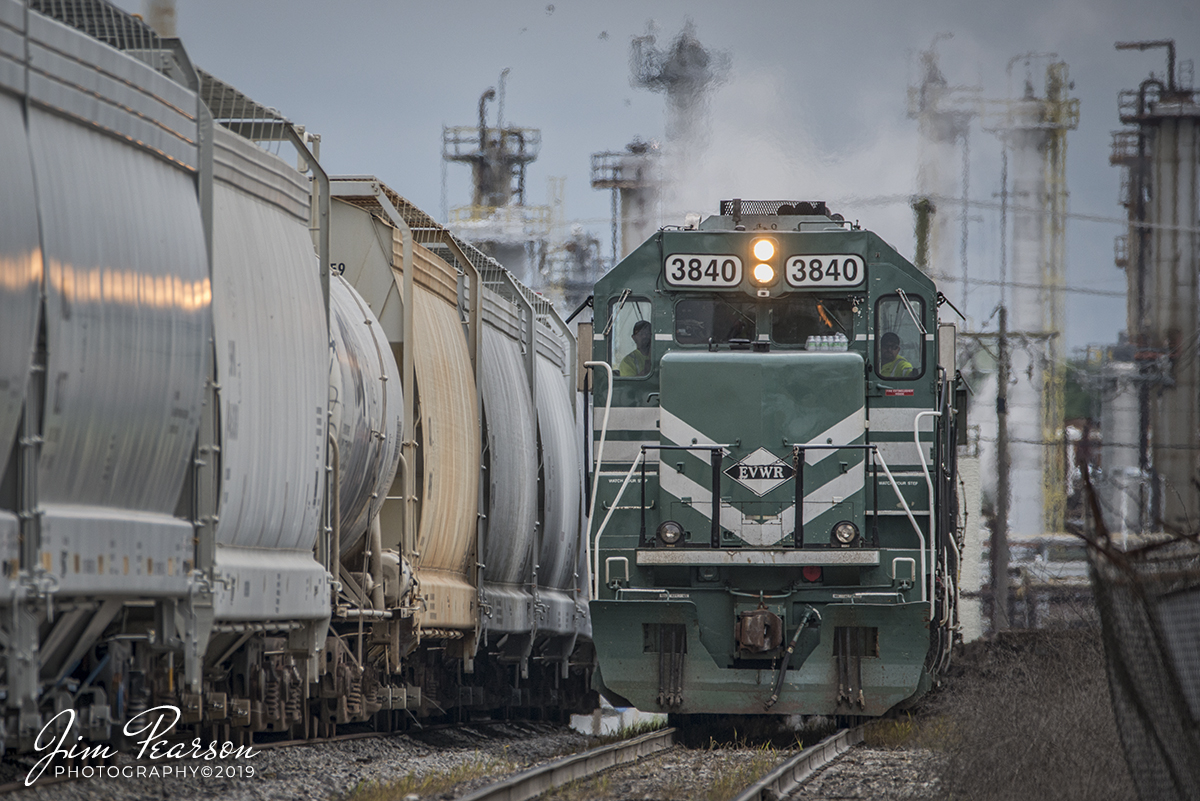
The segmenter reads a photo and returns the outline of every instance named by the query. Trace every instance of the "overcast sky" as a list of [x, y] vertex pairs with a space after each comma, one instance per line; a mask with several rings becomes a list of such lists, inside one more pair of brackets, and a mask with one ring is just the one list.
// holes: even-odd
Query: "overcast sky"
[[[373, 174], [439, 219], [442, 208], [441, 126], [475, 124], [479, 97], [508, 68], [505, 121], [542, 130], [541, 156], [528, 171], [527, 203], [545, 204], [548, 177], [565, 176], [566, 216], [584, 222], [609, 252], [609, 195], [589, 187], [590, 153], [623, 148], [632, 138], [663, 139], [667, 107], [663, 95], [630, 87], [631, 38], [653, 31], [664, 48], [690, 18], [703, 45], [729, 54], [730, 78], [712, 94], [709, 146], [690, 158], [696, 170], [685, 190], [687, 209], [713, 214], [722, 198], [827, 199], [833, 209], [879, 233], [909, 257], [913, 253], [912, 213], [903, 199], [916, 191], [917, 125], [906, 113], [906, 89], [916, 74], [916, 52], [927, 49], [936, 33], [954, 34], [936, 45], [942, 71], [951, 84], [982, 86], [986, 98], [1006, 97], [1005, 68], [1011, 57], [1028, 51], [1054, 52], [1067, 63], [1082, 110], [1079, 129], [1068, 134], [1069, 208], [1077, 214], [1119, 219], [1119, 170], [1107, 164], [1118, 93], [1165, 69], [1165, 51], [1117, 52], [1116, 40], [1175, 38], [1179, 60], [1200, 59], [1200, 5], [1194, 0], [1021, 0], [989, 3], [777, 0], [773, 2], [521, 0], [390, 2], [291, 0], [177, 0], [178, 32], [195, 63], [322, 136], [321, 161], [330, 174]], [[1068, 224], [1067, 285], [1121, 293], [1124, 275], [1112, 262], [1112, 240], [1125, 229], [1120, 224], [1073, 219]], [[1067, 305], [1068, 346], [1112, 342], [1124, 327], [1124, 298], [1073, 292]], [[991, 281], [999, 276], [999, 212], [972, 208], [969, 236], [969, 275]], [[1000, 189], [1000, 143], [976, 122], [971, 132], [970, 197], [991, 203]], [[449, 206], [470, 201], [469, 168], [454, 164], [446, 167]], [[984, 324], [998, 301], [995, 289], [972, 289], [967, 311], [976, 327]], [[141, 11], [139, 0], [125, 0], [126, 10]]]

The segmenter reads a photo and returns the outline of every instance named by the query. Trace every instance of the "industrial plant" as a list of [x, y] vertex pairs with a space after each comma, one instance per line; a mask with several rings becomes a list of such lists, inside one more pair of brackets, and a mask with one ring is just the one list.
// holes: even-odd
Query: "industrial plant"
[[[969, 536], [979, 557], [977, 574], [963, 577], [965, 616], [977, 634], [1014, 625], [1050, 624], [1059, 603], [1072, 603], [1088, 591], [1084, 549], [1072, 536], [1084, 525], [1082, 469], [1095, 488], [1103, 524], [1130, 546], [1157, 532], [1190, 530], [1200, 518], [1200, 367], [1197, 363], [1198, 295], [1197, 103], [1190, 60], [1178, 65], [1173, 41], [1117, 42], [1117, 50], [1155, 50], [1165, 55], [1165, 70], [1118, 94], [1110, 163], [1121, 170], [1121, 199], [1129, 230], [1115, 239], [1115, 265], [1126, 273], [1127, 315], [1119, 341], [1090, 346], [1082, 358], [1067, 351], [1067, 143], [1081, 116], [1068, 65], [1054, 53], [1019, 53], [1006, 63], [1007, 93], [999, 97], [943, 74], [936, 49], [942, 33], [914, 57], [916, 71], [908, 89], [907, 112], [918, 132], [913, 193], [913, 261], [937, 282], [952, 309], [966, 309], [980, 287], [998, 288], [998, 304], [985, 319], [964, 318], [959, 331], [959, 353], [972, 383], [970, 457], [977, 460], [980, 479], [966, 487]], [[611, 193], [608, 242], [565, 222], [561, 179], [551, 179], [545, 206], [526, 203], [526, 169], [537, 158], [542, 132], [504, 122], [505, 75], [478, 100], [478, 125], [443, 129], [443, 160], [472, 166], [472, 203], [449, 210], [450, 225], [483, 251], [516, 266], [523, 281], [572, 309], [587, 299], [590, 285], [662, 225], [695, 223], [667, 218], [683, 205], [673, 192], [688, 164], [678, 153], [703, 151], [708, 143], [708, 101], [730, 74], [730, 55], [704, 46], [690, 23], [664, 48], [650, 31], [630, 44], [631, 86], [665, 96], [665, 139], [633, 137], [622, 147], [590, 154], [590, 187]], [[998, 152], [1000, 189], [989, 208], [998, 213], [996, 264], [972, 264], [969, 242], [980, 201], [972, 198], [971, 148]], [[1083, 420], [1067, 421], [1066, 387], [1074, 379], [1091, 403]], [[495, 125], [488, 124], [489, 104], [495, 104]]]

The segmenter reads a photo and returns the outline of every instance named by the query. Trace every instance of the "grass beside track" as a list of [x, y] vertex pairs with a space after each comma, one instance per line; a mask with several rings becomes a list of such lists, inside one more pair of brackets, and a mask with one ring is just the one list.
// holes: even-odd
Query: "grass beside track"
[[1112, 713], [1102, 645], [1098, 628], [1011, 632], [961, 648], [943, 688], [922, 702], [912, 713], [870, 723], [865, 731], [866, 745], [887, 748], [928, 748], [944, 756], [928, 769], [937, 772], [943, 798], [982, 801], [1053, 798], [1059, 801], [1125, 801], [1136, 797]]
[[477, 754], [473, 758], [445, 771], [437, 771], [419, 776], [411, 772], [397, 780], [386, 782], [370, 782], [361, 784], [342, 797], [341, 801], [396, 801], [410, 795], [425, 796], [444, 792], [461, 783], [490, 776], [498, 776], [519, 770], [521, 766], [507, 760], [497, 759]]
[[[682, 749], [694, 753], [704, 753], [704, 759], [719, 763], [718, 776], [699, 791], [689, 777], [666, 778], [648, 794], [636, 797], [664, 799], [688, 799], [692, 801], [728, 801], [779, 763], [788, 754], [767, 743], [751, 745], [744, 740], [734, 743], [721, 743], [711, 739], [708, 746], [703, 748]], [[622, 776], [623, 771], [637, 771], [638, 767], [629, 765], [565, 785], [547, 796], [554, 801], [598, 801], [618, 797], [627, 776]], [[640, 769], [644, 772], [657, 770], [652, 765]], [[667, 754], [664, 759], [672, 760]], [[661, 771], [662, 776], [669, 771]]]
[[788, 755], [769, 744], [769, 743], [751, 747], [743, 745], [741, 749], [745, 754], [740, 756], [738, 762], [727, 771], [723, 772], [704, 797], [704, 801], [725, 801], [736, 796], [744, 789], [760, 779]]

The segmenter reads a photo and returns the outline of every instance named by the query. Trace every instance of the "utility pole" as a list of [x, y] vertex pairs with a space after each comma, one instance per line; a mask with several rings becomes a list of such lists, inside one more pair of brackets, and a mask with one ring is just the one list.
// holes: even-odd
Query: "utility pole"
[[1009, 439], [1007, 423], [1007, 399], [1010, 368], [1007, 321], [1007, 308], [1002, 305], [999, 309], [999, 318], [997, 392], [997, 490], [995, 520], [991, 540], [992, 631], [997, 632], [1008, 628], [1009, 619], [1008, 600], [1008, 577], [1009, 551], [1007, 538], [1010, 497], [1010, 470]]

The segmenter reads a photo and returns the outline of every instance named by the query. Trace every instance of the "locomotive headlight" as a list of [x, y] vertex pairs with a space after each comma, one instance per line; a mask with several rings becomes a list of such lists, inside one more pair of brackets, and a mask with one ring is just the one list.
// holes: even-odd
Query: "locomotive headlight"
[[764, 263], [758, 263], [753, 269], [753, 277], [756, 283], [763, 285], [769, 284], [774, 280], [775, 272], [771, 265]]
[[775, 254], [775, 244], [769, 239], [758, 239], [753, 244], [752, 250], [755, 258], [761, 261], [769, 261]]
[[844, 546], [850, 546], [857, 540], [859, 532], [856, 525], [849, 521], [843, 521], [838, 523], [833, 527], [831, 540], [833, 544]]
[[680, 524], [674, 521], [665, 521], [658, 526], [657, 531], [657, 538], [664, 544], [669, 545], [673, 545], [679, 542], [682, 538], [684, 534], [684, 530]]

